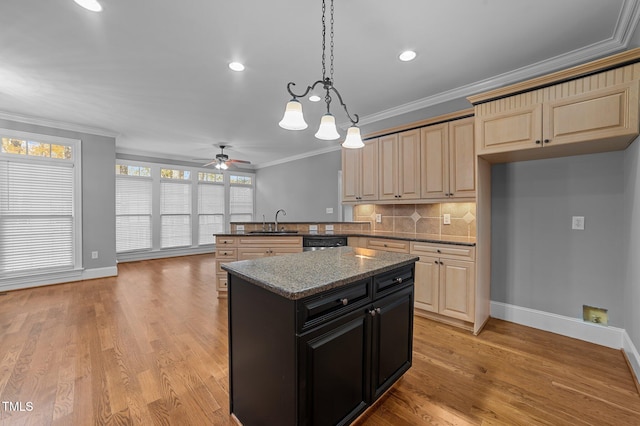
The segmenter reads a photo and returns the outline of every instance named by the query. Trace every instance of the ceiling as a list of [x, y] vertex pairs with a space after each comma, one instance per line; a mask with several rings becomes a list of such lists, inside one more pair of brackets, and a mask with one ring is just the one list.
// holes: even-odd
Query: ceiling
[[[321, 0], [246, 1], [166, 0], [100, 0], [104, 8], [100, 14], [84, 10], [70, 0], [3, 0], [0, 9], [0, 118], [17, 119], [56, 127], [116, 136], [117, 153], [175, 159], [213, 158], [218, 151], [216, 144], [229, 144], [229, 157], [248, 160], [259, 167], [319, 152], [337, 149], [341, 141], [320, 141], [313, 137], [323, 110], [323, 103], [302, 102], [309, 129], [295, 133], [277, 127], [287, 101], [286, 83], [294, 81], [298, 90], [321, 78]], [[395, 125], [470, 106], [465, 100], [467, 96], [628, 49], [639, 19], [639, 0], [401, 0], [395, 1], [335, 0], [335, 83], [351, 113], [358, 113], [364, 133]], [[400, 62], [396, 56], [407, 48], [419, 53], [413, 62]], [[348, 121], [334, 101], [332, 112], [345, 128]], [[247, 69], [240, 73], [228, 69], [230, 61], [242, 61]]]

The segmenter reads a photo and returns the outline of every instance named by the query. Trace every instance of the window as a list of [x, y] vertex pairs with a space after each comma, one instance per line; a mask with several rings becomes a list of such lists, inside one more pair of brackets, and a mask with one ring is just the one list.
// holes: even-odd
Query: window
[[74, 270], [81, 268], [80, 167], [80, 141], [56, 137], [0, 129], [1, 142], [0, 157], [0, 237], [0, 276], [23, 276], [52, 271]]
[[160, 232], [161, 240], [161, 248], [188, 246], [192, 245], [191, 206], [191, 184], [189, 171], [165, 169], [161, 169], [162, 180], [160, 186], [160, 200], [161, 206], [160, 210], [161, 226]]
[[208, 173], [200, 172], [198, 175], [198, 220], [199, 224], [198, 237], [199, 245], [216, 243], [213, 234], [224, 232], [225, 225], [224, 218], [225, 204], [224, 189], [224, 175], [217, 173]]
[[253, 202], [254, 199], [253, 180], [251, 176], [237, 175], [230, 175], [230, 193], [229, 198], [230, 222], [247, 222], [253, 220], [253, 213], [254, 209]]
[[152, 246], [151, 234], [152, 222], [152, 183], [150, 167], [127, 165], [116, 165], [116, 253], [139, 250], [150, 250]]
[[147, 257], [144, 253], [165, 250], [179, 251], [187, 254], [201, 247], [215, 244], [215, 234], [229, 230], [229, 221], [252, 221], [254, 216], [254, 196], [255, 174], [239, 172], [222, 172], [210, 169], [184, 167], [167, 164], [159, 164], [119, 159], [115, 164], [116, 187], [116, 251], [120, 259], [136, 259]]

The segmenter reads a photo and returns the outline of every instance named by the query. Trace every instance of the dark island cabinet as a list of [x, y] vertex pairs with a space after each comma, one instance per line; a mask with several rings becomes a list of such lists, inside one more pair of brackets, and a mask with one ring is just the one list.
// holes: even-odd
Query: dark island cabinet
[[413, 282], [414, 264], [394, 270], [298, 300], [289, 300], [230, 273], [229, 284], [230, 388], [231, 411], [244, 426], [263, 425], [348, 425], [361, 414], [410, 368], [412, 360], [413, 310]]

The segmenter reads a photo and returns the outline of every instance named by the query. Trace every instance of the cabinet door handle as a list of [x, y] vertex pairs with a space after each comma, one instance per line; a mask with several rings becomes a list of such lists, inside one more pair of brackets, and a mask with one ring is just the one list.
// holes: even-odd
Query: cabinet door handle
[[444, 265], [444, 264], [441, 260], [439, 263], [440, 265]]
[[437, 249], [437, 253], [441, 253], [441, 250], [439, 249]]
[[369, 314], [373, 317], [374, 317], [381, 312], [381, 308], [378, 307], [378, 308], [373, 309], [369, 311]]
[[340, 298], [340, 303], [344, 306], [346, 306], [348, 303], [348, 299], [346, 298], [342, 298], [341, 300]]
[[550, 140], [548, 139], [544, 139], [544, 142], [545, 144], [550, 142]]

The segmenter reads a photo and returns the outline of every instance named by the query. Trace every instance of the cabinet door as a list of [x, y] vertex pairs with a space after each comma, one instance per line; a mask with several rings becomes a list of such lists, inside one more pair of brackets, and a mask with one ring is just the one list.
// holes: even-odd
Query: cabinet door
[[475, 197], [476, 193], [475, 177], [476, 173], [476, 162], [474, 132], [474, 127], [475, 119], [471, 117], [466, 119], [456, 120], [449, 123], [449, 192], [452, 197]]
[[378, 139], [365, 141], [365, 146], [361, 149], [355, 151], [359, 151], [360, 159], [360, 165], [359, 194], [360, 200], [378, 200], [378, 187], [379, 183], [378, 172], [379, 165], [378, 144]]
[[379, 138], [379, 197], [381, 200], [388, 199], [396, 199], [397, 192], [398, 154], [398, 148], [397, 144], [398, 138], [398, 134], [394, 134]]
[[430, 126], [421, 129], [421, 190], [422, 198], [445, 198], [449, 190], [449, 155], [448, 150], [449, 128], [448, 122], [436, 125]]
[[372, 339], [372, 401], [376, 399], [383, 393], [406, 371], [410, 368], [412, 360], [413, 312], [413, 285], [375, 301], [373, 305], [376, 315], [371, 317], [373, 322]]
[[510, 109], [496, 113], [476, 116], [475, 120], [478, 155], [533, 148], [541, 145], [542, 135], [542, 104], [538, 103], [519, 108]]
[[420, 145], [420, 131], [418, 129], [400, 133], [398, 140], [398, 177], [397, 194], [399, 199], [417, 199], [421, 197], [420, 184], [420, 172], [421, 168]]
[[470, 322], [474, 321], [475, 279], [475, 267], [473, 262], [459, 261], [447, 259], [440, 259], [440, 293], [439, 302], [440, 313], [451, 317]]
[[438, 313], [439, 307], [439, 283], [440, 271], [437, 257], [421, 256], [415, 266], [415, 307], [426, 311]]
[[342, 148], [342, 175], [343, 201], [357, 201], [359, 196], [360, 177], [361, 171], [360, 159], [361, 155], [360, 150], [356, 149], [350, 149]]
[[299, 424], [317, 426], [326, 425], [347, 424], [363, 411], [368, 400], [369, 378], [368, 374], [370, 360], [368, 356], [370, 340], [370, 321], [363, 310], [358, 310], [336, 323], [332, 323], [314, 330], [299, 338]]
[[615, 86], [579, 95], [562, 98], [545, 104], [544, 127], [544, 138], [549, 141], [545, 146], [607, 139], [619, 137], [629, 137], [637, 135], [638, 129], [638, 81]]

